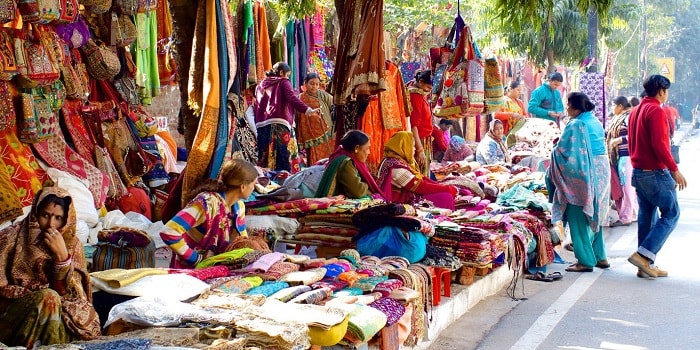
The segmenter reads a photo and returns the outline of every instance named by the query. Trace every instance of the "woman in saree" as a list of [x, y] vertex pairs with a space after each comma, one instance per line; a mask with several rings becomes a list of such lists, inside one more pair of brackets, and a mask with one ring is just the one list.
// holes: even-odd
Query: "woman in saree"
[[335, 139], [332, 133], [333, 126], [331, 116], [331, 110], [333, 106], [333, 96], [326, 92], [320, 89], [320, 76], [316, 73], [308, 73], [304, 80], [305, 91], [299, 95], [300, 100], [313, 109], [320, 111], [320, 114], [308, 116], [304, 114], [298, 114], [296, 122], [297, 137], [301, 149], [305, 150], [307, 160], [306, 164], [310, 166], [327, 157], [333, 152]]
[[592, 272], [594, 267], [609, 268], [603, 236], [602, 222], [606, 218], [610, 193], [610, 167], [605, 145], [605, 139], [602, 125], [592, 113], [595, 106], [584, 93], [574, 92], [568, 96], [567, 112], [571, 119], [564, 129], [552, 152], [551, 163], [546, 175], [547, 187], [552, 204], [552, 223], [563, 221], [569, 226], [575, 256], [578, 261], [565, 269], [571, 272]]
[[243, 200], [249, 198], [257, 181], [258, 172], [254, 165], [247, 161], [240, 159], [231, 159], [222, 166], [221, 174], [219, 180], [207, 180], [194, 190], [193, 199], [165, 225], [160, 235], [163, 240], [174, 252], [170, 266], [174, 268], [193, 268], [205, 258], [225, 252], [233, 240], [238, 237], [248, 237], [245, 225], [245, 206]]
[[484, 165], [487, 165], [501, 163], [510, 163], [511, 160], [509, 156], [508, 151], [503, 139], [504, 133], [503, 124], [499, 119], [494, 119], [489, 124], [489, 130], [483, 139], [481, 140], [476, 149], [476, 161]]
[[387, 201], [406, 204], [412, 204], [424, 199], [431, 201], [438, 207], [454, 210], [454, 199], [458, 191], [455, 187], [440, 184], [424, 176], [420, 171], [414, 157], [415, 150], [413, 133], [405, 131], [395, 133], [384, 146], [384, 158], [379, 166], [378, 183], [386, 197]]
[[82, 245], [76, 234], [76, 214], [72, 199], [66, 191], [56, 187], [46, 187], [36, 195], [31, 211], [25, 219], [5, 229], [0, 232], [0, 265], [2, 269], [0, 276], [0, 342], [12, 346], [23, 346], [30, 348], [37, 344], [46, 345], [66, 343], [73, 341], [93, 339], [101, 335], [99, 318], [92, 304], [92, 293]]
[[495, 119], [499, 120], [503, 123], [504, 131], [504, 135], [508, 135], [510, 131], [516, 123], [526, 117], [526, 114], [524, 104], [520, 98], [522, 92], [522, 88], [519, 80], [515, 80], [510, 83], [506, 96], [506, 100], [498, 112], [494, 114]]
[[337, 195], [341, 194], [354, 199], [382, 193], [374, 178], [367, 167], [366, 162], [370, 149], [370, 137], [363, 132], [358, 130], [350, 130], [342, 138], [339, 146], [333, 154], [331, 154], [322, 178], [316, 193], [316, 197], [324, 197]]
[[253, 109], [257, 131], [258, 149], [258, 161], [260, 166], [274, 170], [284, 170], [295, 173], [301, 170], [301, 166], [299, 158], [297, 141], [293, 132], [294, 116], [293, 111], [301, 113], [308, 117], [318, 117], [319, 112], [310, 107], [298, 98], [288, 78], [291, 73], [291, 69], [289, 65], [283, 62], [277, 62], [270, 71], [266, 72], [266, 76], [257, 87]]

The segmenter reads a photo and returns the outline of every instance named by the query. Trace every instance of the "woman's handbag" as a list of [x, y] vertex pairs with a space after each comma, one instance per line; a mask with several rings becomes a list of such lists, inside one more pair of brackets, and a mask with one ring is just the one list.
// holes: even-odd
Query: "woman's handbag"
[[155, 244], [146, 232], [128, 227], [114, 227], [114, 228], [98, 232], [98, 241], [93, 254], [92, 272], [118, 268], [125, 269], [130, 269], [155, 267]]
[[93, 157], [96, 167], [106, 174], [110, 179], [110, 186], [107, 195], [111, 198], [120, 198], [129, 194], [129, 193], [118, 172], [110, 154], [105, 147], [101, 118], [94, 107], [88, 105], [83, 107], [82, 114], [84, 122], [88, 130], [88, 135], [94, 146], [94, 150]]
[[102, 44], [99, 45], [92, 40], [89, 40], [81, 49], [85, 55], [87, 60], [86, 65], [88, 73], [94, 78], [100, 80], [110, 80], [116, 76], [120, 71], [121, 67], [118, 56], [113, 49]]
[[43, 140], [56, 134], [59, 127], [59, 123], [56, 115], [51, 107], [51, 102], [42, 88], [35, 88], [21, 94], [21, 110], [19, 118], [18, 137], [23, 143], [35, 143]]
[[19, 70], [18, 85], [25, 88], [33, 88], [39, 85], [49, 85], [56, 81], [60, 78], [60, 74], [59, 63], [62, 57], [57, 57], [55, 51], [45, 45], [48, 41], [46, 36], [39, 31], [35, 25], [27, 31], [16, 31], [15, 44], [15, 52], [17, 65]]

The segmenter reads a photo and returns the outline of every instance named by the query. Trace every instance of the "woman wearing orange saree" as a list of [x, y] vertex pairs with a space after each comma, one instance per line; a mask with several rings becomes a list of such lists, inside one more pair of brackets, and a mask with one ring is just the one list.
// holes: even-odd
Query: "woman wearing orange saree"
[[524, 104], [520, 99], [521, 91], [522, 89], [519, 80], [515, 80], [510, 83], [506, 96], [506, 100], [499, 112], [494, 113], [495, 118], [501, 121], [504, 127], [504, 135], [508, 135], [508, 134], [515, 124], [526, 116]]
[[320, 110], [320, 115], [309, 115], [297, 114], [296, 124], [297, 132], [297, 137], [300, 148], [306, 151], [307, 165], [310, 166], [322, 159], [327, 158], [333, 151], [335, 142], [332, 135], [333, 123], [331, 116], [331, 109], [333, 105], [333, 96], [326, 92], [320, 89], [320, 76], [316, 73], [309, 73], [304, 80], [305, 91], [299, 95], [300, 100], [314, 110]]

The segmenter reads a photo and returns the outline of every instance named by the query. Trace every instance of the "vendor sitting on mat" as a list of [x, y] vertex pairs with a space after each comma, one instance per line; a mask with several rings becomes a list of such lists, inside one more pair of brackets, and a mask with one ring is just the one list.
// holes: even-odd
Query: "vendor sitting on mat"
[[71, 196], [65, 191], [56, 187], [47, 187], [40, 191], [35, 198], [32, 209], [25, 219], [0, 231], [0, 265], [2, 269], [0, 276], [0, 342], [9, 346], [23, 346], [31, 349], [36, 345], [48, 345], [66, 343], [76, 340], [88, 340], [101, 336], [99, 319], [92, 304], [92, 294], [82, 244], [76, 235], [76, 214]]
[[415, 203], [422, 199], [426, 199], [434, 203], [438, 207], [454, 210], [454, 199], [457, 193], [457, 187], [440, 184], [422, 175], [414, 158], [414, 139], [411, 132], [402, 131], [394, 134], [384, 146], [384, 158], [379, 166], [378, 181], [380, 187], [387, 197], [387, 201], [408, 204]]
[[257, 181], [258, 173], [254, 165], [247, 161], [240, 159], [232, 159], [222, 166], [220, 178], [216, 180], [208, 180], [195, 189], [193, 193], [199, 193], [182, 210], [165, 225], [160, 235], [164, 242], [175, 252], [170, 265], [174, 268], [194, 268], [196, 264], [205, 258], [225, 252], [230, 243], [238, 236], [247, 237], [245, 225], [245, 206], [242, 200], [249, 198]]
[[339, 195], [344, 195], [348, 198], [354, 199], [366, 196], [370, 196], [374, 193], [381, 194], [381, 191], [366, 165], [366, 161], [370, 151], [370, 139], [364, 132], [357, 130], [350, 130], [343, 137], [340, 142], [340, 146], [331, 154], [322, 178], [316, 192], [316, 197], [323, 197]]

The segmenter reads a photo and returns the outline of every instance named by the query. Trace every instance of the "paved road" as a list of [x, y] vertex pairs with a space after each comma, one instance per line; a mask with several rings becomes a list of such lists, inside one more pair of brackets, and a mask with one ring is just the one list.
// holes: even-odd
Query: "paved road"
[[[518, 296], [525, 296], [527, 300], [513, 301], [502, 292], [483, 301], [440, 335], [431, 348], [436, 350], [497, 349], [529, 350], [534, 349], [600, 349], [623, 350], [666, 349], [700, 349], [700, 331], [696, 328], [700, 321], [700, 262], [693, 259], [700, 256], [700, 237], [697, 233], [700, 222], [700, 179], [695, 174], [700, 173], [700, 132], [686, 124], [681, 128], [688, 133], [681, 146], [681, 169], [689, 183], [688, 189], [678, 193], [682, 211], [678, 226], [656, 259], [659, 266], [669, 271], [669, 277], [652, 280], [640, 279], [635, 276], [637, 269], [625, 260], [636, 249], [636, 225], [606, 229], [605, 239], [612, 268], [608, 270], [597, 269], [592, 273], [565, 273], [563, 264], [553, 264], [550, 271], [562, 271], [565, 275], [562, 280], [549, 283], [525, 280], [523, 287], [518, 286]], [[569, 261], [575, 260], [572, 252], [562, 251], [562, 256]]]

